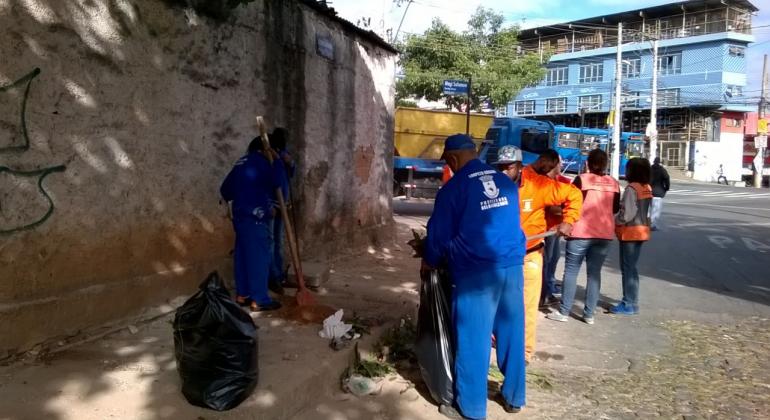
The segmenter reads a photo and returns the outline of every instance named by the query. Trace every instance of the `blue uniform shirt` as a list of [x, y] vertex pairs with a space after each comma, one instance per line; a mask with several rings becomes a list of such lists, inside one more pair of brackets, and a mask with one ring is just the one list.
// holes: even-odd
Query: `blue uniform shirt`
[[282, 186], [278, 169], [283, 170], [282, 166], [276, 165], [271, 166], [266, 157], [260, 152], [249, 154], [239, 159], [220, 187], [221, 196], [227, 201], [233, 201], [233, 217], [235, 221], [246, 218], [252, 218], [258, 221], [265, 221], [271, 218], [271, 210], [275, 202], [275, 191], [277, 187]]
[[424, 250], [424, 258], [429, 265], [437, 267], [447, 263], [452, 273], [472, 272], [479, 268], [505, 268], [516, 265], [522, 265], [526, 250], [525, 236], [520, 226], [518, 188], [509, 178], [478, 159], [473, 159], [462, 168], [440, 189], [436, 198], [432, 215], [427, 224], [427, 237]]

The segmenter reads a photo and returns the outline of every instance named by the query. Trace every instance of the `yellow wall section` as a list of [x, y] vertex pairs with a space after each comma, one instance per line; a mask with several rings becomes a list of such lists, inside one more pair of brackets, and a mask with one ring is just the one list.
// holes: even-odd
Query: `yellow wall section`
[[[399, 107], [396, 111], [395, 128], [395, 146], [399, 155], [403, 157], [414, 157], [439, 159], [443, 149], [443, 141], [450, 135], [458, 133], [465, 133], [466, 121], [466, 114], [457, 112], [425, 110], [413, 108], [403, 108]], [[492, 122], [493, 115], [471, 114], [470, 127], [470, 133], [476, 143], [480, 144]]]

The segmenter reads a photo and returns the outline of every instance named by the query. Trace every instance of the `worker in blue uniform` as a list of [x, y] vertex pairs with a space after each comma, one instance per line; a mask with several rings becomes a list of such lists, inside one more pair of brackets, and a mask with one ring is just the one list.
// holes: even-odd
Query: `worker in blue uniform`
[[[280, 177], [280, 185], [284, 195], [284, 199], [288, 207], [290, 202], [289, 191], [289, 182], [295, 172], [295, 164], [293, 159], [287, 150], [288, 130], [282, 127], [277, 127], [273, 131], [269, 138], [271, 147], [276, 153], [278, 157], [274, 162]], [[271, 263], [269, 279], [269, 289], [278, 294], [284, 294], [283, 285], [286, 280], [286, 267], [284, 263], [283, 252], [283, 244], [284, 222], [279, 211], [273, 221], [272, 231], [273, 235], [273, 259]]]
[[[275, 310], [281, 307], [280, 303], [272, 300], [268, 294], [268, 279], [272, 255], [272, 220], [275, 214], [275, 191], [281, 184], [280, 174], [263, 153], [262, 139], [257, 137], [249, 145], [247, 155], [239, 159], [222, 184], [220, 190], [221, 196], [231, 204], [232, 219], [235, 233], [234, 271], [237, 295], [235, 300], [243, 306], [250, 306], [253, 311]], [[265, 153], [274, 153], [270, 149]]]
[[442, 405], [438, 410], [448, 418], [485, 419], [487, 400], [487, 379], [491, 348], [491, 334], [496, 334], [498, 365], [505, 378], [501, 391], [501, 404], [507, 412], [518, 412], [525, 403], [523, 264], [525, 253], [525, 237], [520, 227], [518, 188], [511, 180], [477, 158], [476, 147], [468, 135], [457, 134], [446, 138], [443, 157], [455, 175], [439, 191], [435, 201], [433, 212], [428, 224], [423, 256], [423, 271], [443, 266], [448, 267], [453, 283], [453, 327], [456, 349], [454, 374], [455, 386], [455, 407]]

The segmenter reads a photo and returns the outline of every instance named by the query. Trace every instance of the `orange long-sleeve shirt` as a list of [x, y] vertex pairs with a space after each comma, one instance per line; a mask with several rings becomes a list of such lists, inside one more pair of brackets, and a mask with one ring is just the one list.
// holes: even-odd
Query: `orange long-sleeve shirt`
[[[581, 191], [572, 185], [559, 182], [538, 173], [528, 166], [522, 169], [519, 193], [521, 220], [522, 229], [527, 237], [543, 233], [547, 230], [546, 216], [545, 211], [547, 206], [563, 206], [563, 222], [574, 225], [579, 219], [583, 200]], [[527, 242], [527, 249], [537, 246], [543, 239], [539, 239]]]

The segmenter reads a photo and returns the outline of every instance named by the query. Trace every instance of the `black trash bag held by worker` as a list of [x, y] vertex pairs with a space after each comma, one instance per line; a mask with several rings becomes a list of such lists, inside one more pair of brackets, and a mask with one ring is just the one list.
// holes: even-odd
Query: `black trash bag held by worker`
[[451, 285], [448, 278], [437, 270], [431, 270], [429, 274], [424, 275], [421, 286], [415, 350], [422, 377], [433, 399], [440, 404], [450, 405], [454, 402], [453, 381], [454, 349], [452, 330], [452, 320], [450, 300], [451, 294]]
[[175, 355], [182, 384], [182, 393], [190, 404], [220, 411], [231, 409], [237, 406], [252, 393], [258, 383], [258, 353], [257, 328], [250, 316], [241, 309], [232, 299], [217, 272], [212, 272], [200, 286], [198, 292], [177, 309], [173, 324], [174, 334]]

